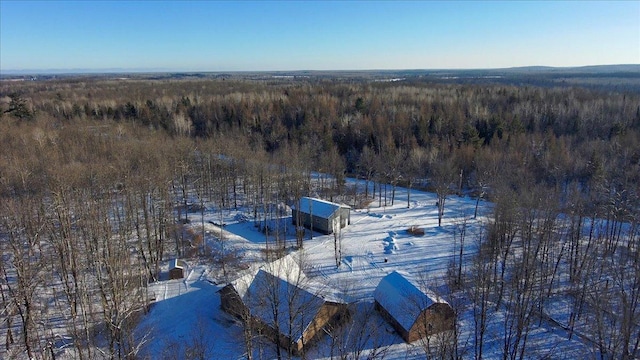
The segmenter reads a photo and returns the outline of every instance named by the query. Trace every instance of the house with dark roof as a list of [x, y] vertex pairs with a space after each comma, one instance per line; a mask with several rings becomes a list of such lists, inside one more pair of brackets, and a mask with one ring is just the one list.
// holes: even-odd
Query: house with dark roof
[[319, 283], [307, 278], [294, 258], [289, 255], [270, 263], [250, 269], [246, 274], [228, 284], [219, 291], [221, 298], [221, 309], [243, 321], [244, 325], [263, 335], [295, 355], [301, 354], [305, 348], [316, 342], [323, 334], [325, 328], [339, 325], [348, 319], [347, 305], [338, 295]]
[[406, 342], [410, 343], [424, 337], [444, 331], [453, 330], [455, 323], [455, 313], [453, 309], [446, 301], [427, 289], [422, 290], [418, 283], [409, 273], [394, 271], [383, 278], [374, 291], [375, 307], [381, 314], [394, 328]]
[[335, 203], [319, 199], [306, 197], [302, 197], [292, 207], [292, 220], [294, 225], [299, 226], [303, 226], [313, 231], [317, 231], [326, 234], [330, 234], [350, 224], [350, 207], [347, 205]]

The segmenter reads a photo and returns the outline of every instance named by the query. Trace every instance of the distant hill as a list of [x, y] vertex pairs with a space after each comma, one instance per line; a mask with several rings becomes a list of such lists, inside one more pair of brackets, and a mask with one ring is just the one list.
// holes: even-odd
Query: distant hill
[[522, 86], [560, 87], [582, 87], [596, 90], [613, 91], [620, 91], [640, 93], [640, 64], [618, 64], [614, 65], [599, 65], [575, 67], [560, 67], [534, 66], [493, 69], [445, 70], [425, 71], [425, 77], [433, 81], [463, 84], [500, 84]]
[[116, 75], [129, 74], [170, 74], [174, 75], [181, 74], [219, 74], [223, 73], [230, 74], [288, 74], [298, 76], [306, 76], [339, 74], [360, 75], [383, 74], [387, 75], [398, 74], [413, 75], [429, 73], [440, 73], [444, 72], [451, 73], [524, 73], [574, 73], [595, 74], [623, 72], [640, 72], [640, 64], [615, 64], [611, 65], [596, 65], [573, 67], [529, 66], [502, 68], [433, 69], [427, 68], [423, 69], [367, 70], [303, 70], [281, 71], [235, 71], [231, 72], [201, 71], [175, 71], [168, 69], [135, 69], [117, 68], [95, 69], [49, 69], [15, 70], [2, 70], [0, 76], [5, 77], [27, 75], [103, 75], [112, 74]]
[[640, 64], [616, 64], [614, 65], [595, 65], [575, 67], [560, 67], [538, 66], [515, 67], [503, 69], [494, 69], [497, 71], [505, 71], [519, 73], [517, 72], [536, 73], [562, 72], [565, 73], [569, 72], [574, 73], [599, 73], [632, 72], [640, 72]]
[[241, 79], [284, 82], [299, 81], [312, 81], [320, 79], [346, 79], [357, 81], [394, 82], [398, 81], [469, 84], [499, 84], [521, 86], [564, 87], [581, 87], [609, 91], [622, 91], [640, 93], [640, 64], [615, 64], [572, 67], [529, 66], [520, 67], [487, 69], [408, 69], [386, 70], [311, 70], [277, 71], [192, 72], [128, 69], [81, 70], [18, 71], [3, 71], [0, 75], [0, 80], [32, 80], [43, 81], [60, 78], [119, 79], [159, 80], [166, 79], [180, 80], [197, 79]]

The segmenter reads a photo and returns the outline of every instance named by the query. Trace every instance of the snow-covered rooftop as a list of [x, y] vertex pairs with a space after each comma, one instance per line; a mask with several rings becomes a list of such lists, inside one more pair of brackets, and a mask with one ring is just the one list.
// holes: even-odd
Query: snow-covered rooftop
[[172, 269], [183, 269], [183, 267], [180, 262], [178, 258], [175, 258], [171, 260], [169, 268]]
[[260, 270], [264, 270], [276, 276], [295, 283], [306, 278], [294, 256], [290, 254], [272, 262], [264, 264], [255, 264], [248, 269], [243, 275], [232, 281], [231, 284], [241, 297], [244, 298], [249, 287]]
[[374, 294], [375, 299], [404, 329], [408, 331], [414, 323], [421, 312], [435, 303], [447, 303], [445, 301], [430, 291], [423, 291], [415, 280], [410, 274], [400, 271], [393, 271], [382, 279], [376, 288]]
[[[276, 320], [281, 333], [290, 335], [291, 341], [298, 341], [325, 302], [345, 303], [338, 294], [320, 283], [306, 277], [295, 258], [291, 254], [272, 262], [258, 267], [254, 267], [245, 274], [231, 283], [240, 296], [244, 304], [248, 306], [252, 315], [257, 317], [272, 327], [276, 328]], [[277, 310], [277, 320], [273, 312]]]
[[279, 332], [290, 336], [291, 340], [295, 342], [301, 338], [303, 333], [313, 320], [325, 301], [319, 294], [313, 293], [302, 287], [275, 276], [261, 269], [255, 277], [243, 299], [245, 303], [250, 309], [251, 313], [272, 327], [277, 328]]
[[319, 199], [306, 197], [302, 197], [299, 201], [299, 203], [291, 207], [296, 210], [299, 204], [300, 211], [307, 213], [311, 213], [316, 216], [327, 218], [340, 208], [349, 208], [349, 206], [341, 204], [331, 202]]

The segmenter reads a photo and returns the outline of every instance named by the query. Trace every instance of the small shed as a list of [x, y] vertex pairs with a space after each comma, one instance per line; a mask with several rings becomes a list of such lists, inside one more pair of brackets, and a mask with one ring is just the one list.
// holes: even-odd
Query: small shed
[[455, 323], [455, 313], [452, 307], [444, 300], [429, 290], [422, 290], [413, 277], [407, 273], [394, 271], [383, 278], [374, 291], [375, 307], [382, 315], [396, 330], [406, 342], [410, 343], [424, 337], [444, 331], [453, 330]]
[[176, 259], [171, 260], [169, 268], [169, 279], [179, 279], [184, 278], [185, 265], [184, 262], [179, 260], [180, 259], [174, 258]]
[[301, 225], [314, 231], [321, 232], [325, 234], [330, 234], [337, 230], [350, 224], [350, 207], [347, 205], [335, 203], [319, 199], [307, 197], [302, 197], [292, 208], [292, 220], [294, 225]]
[[275, 343], [297, 355], [301, 354], [303, 349], [318, 341], [323, 334], [326, 327], [336, 326], [348, 319], [347, 304], [321, 284], [311, 281], [306, 277], [293, 257], [289, 255], [251, 271], [220, 289], [221, 309], [242, 320], [245, 326], [250, 326], [252, 330], [259, 332]]

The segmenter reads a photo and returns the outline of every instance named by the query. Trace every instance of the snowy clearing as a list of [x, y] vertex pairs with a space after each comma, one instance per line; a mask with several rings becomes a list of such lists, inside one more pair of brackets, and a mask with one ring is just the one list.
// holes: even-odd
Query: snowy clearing
[[[492, 205], [481, 201], [478, 219], [472, 219], [476, 200], [466, 197], [448, 196], [442, 227], [438, 227], [436, 195], [417, 191], [411, 193], [411, 206], [407, 208], [406, 189], [397, 188], [395, 205], [379, 207], [377, 201], [372, 202], [368, 208], [352, 210], [351, 225], [346, 227], [337, 235], [341, 242], [341, 266], [336, 266], [334, 235], [306, 234], [303, 249], [297, 251], [304, 259], [303, 265], [308, 276], [345, 293], [349, 302], [357, 304], [354, 318], [368, 316], [375, 321], [378, 339], [369, 334], [360, 349], [365, 352], [376, 351], [376, 356], [390, 359], [425, 358], [420, 344], [404, 342], [373, 308], [373, 292], [381, 278], [397, 269], [420, 276], [430, 288], [458, 307], [459, 342], [464, 358], [473, 357], [473, 309], [462, 291], [450, 299], [446, 283], [447, 270], [456, 255], [456, 237], [465, 223], [466, 235], [463, 258], [468, 260], [477, 250], [478, 239], [486, 214]], [[138, 328], [142, 332], [148, 331], [151, 339], [146, 351], [153, 358], [165, 357], [175, 345], [204, 334], [207, 341], [207, 357], [214, 359], [245, 358], [241, 323], [220, 310], [220, 300], [216, 291], [226, 283], [210, 263], [192, 262], [186, 279], [162, 281], [150, 285], [149, 289], [155, 293], [156, 302]], [[589, 355], [589, 348], [580, 337], [574, 335], [570, 341], [565, 330], [550, 321], [541, 320], [529, 334], [529, 348], [533, 350], [532, 357], [577, 358]], [[223, 241], [247, 262], [259, 261], [261, 249], [265, 248], [265, 235], [241, 212], [224, 212]], [[501, 356], [503, 309], [489, 313], [484, 358], [497, 358]], [[216, 236], [207, 242], [219, 242], [221, 228], [212, 224], [212, 219], [220, 220], [220, 213], [205, 213], [203, 218], [201, 214], [190, 214], [191, 224], [195, 229], [204, 222], [206, 231]], [[306, 352], [309, 358], [331, 358], [332, 350], [328, 336]], [[259, 358], [275, 357], [274, 344], [262, 344], [254, 351]], [[288, 224], [287, 241], [293, 243], [295, 239], [290, 217], [285, 217]], [[424, 236], [414, 236], [406, 231], [413, 226], [424, 229]], [[230, 273], [227, 280], [232, 280], [236, 274]]]

